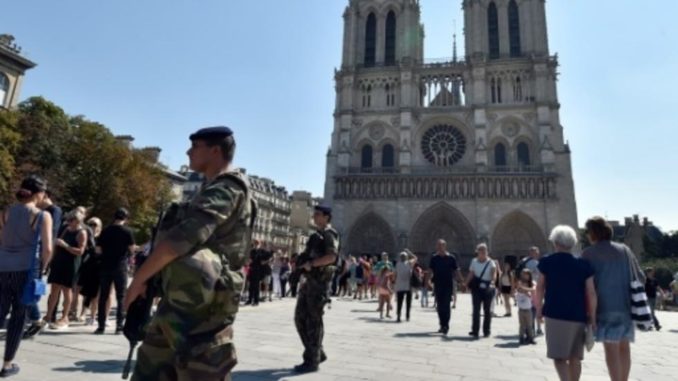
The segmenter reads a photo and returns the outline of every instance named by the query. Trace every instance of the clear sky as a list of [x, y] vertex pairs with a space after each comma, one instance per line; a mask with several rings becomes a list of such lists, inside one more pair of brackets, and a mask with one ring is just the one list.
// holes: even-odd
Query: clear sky
[[[175, 169], [186, 163], [187, 134], [200, 127], [224, 123], [236, 130], [238, 145], [237, 164], [258, 175], [269, 177], [291, 190], [304, 189], [322, 196], [326, 155], [333, 123], [334, 92], [333, 71], [340, 63], [343, 10], [348, 0], [261, 0], [257, 1], [213, 0], [106, 0], [23, 0], [3, 3], [0, 33], [13, 33], [27, 56], [39, 64], [26, 78], [21, 98], [40, 94], [64, 107], [69, 114], [83, 114], [110, 127], [116, 134], [132, 134], [138, 146], [156, 145], [163, 149], [162, 160]], [[678, 229], [678, 117], [678, 23], [674, 22], [678, 7], [676, 0], [628, 1], [608, 0], [549, 0], [547, 5], [551, 52], [559, 54], [561, 118], [571, 145], [580, 222], [597, 213], [616, 220], [634, 214], [647, 215], [665, 230]], [[426, 31], [426, 57], [450, 57], [455, 19], [463, 52], [461, 0], [421, 0]]]

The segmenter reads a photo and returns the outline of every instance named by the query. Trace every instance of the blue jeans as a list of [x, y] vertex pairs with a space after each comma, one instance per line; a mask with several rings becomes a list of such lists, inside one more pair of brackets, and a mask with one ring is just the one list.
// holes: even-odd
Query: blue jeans
[[38, 304], [34, 304], [34, 305], [27, 306], [27, 311], [28, 319], [32, 322], [36, 322], [40, 320], [41, 316]]

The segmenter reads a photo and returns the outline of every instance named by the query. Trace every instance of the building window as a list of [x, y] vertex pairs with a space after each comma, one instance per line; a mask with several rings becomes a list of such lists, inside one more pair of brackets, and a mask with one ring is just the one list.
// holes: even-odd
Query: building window
[[509, 25], [509, 30], [510, 52], [511, 57], [517, 57], [521, 56], [520, 26], [520, 22], [519, 9], [517, 4], [515, 0], [510, 0], [508, 9]]
[[519, 166], [531, 166], [530, 151], [528, 144], [524, 142], [522, 142], [518, 144], [517, 148], [517, 152], [518, 162]]
[[396, 14], [391, 10], [388, 14], [386, 21], [386, 30], [385, 53], [385, 63], [387, 66], [391, 66], [395, 65], [396, 59]]
[[7, 98], [9, 90], [9, 79], [4, 73], [0, 72], [0, 107], [4, 106], [7, 101]]
[[425, 132], [421, 144], [422, 153], [429, 162], [438, 166], [445, 167], [449, 167], [461, 160], [465, 153], [466, 149], [466, 139], [462, 132], [454, 126], [446, 125], [436, 125]]
[[386, 102], [386, 106], [389, 107], [394, 107], [396, 103], [396, 97], [395, 92], [396, 90], [394, 85], [389, 85], [388, 83], [385, 87]]
[[366, 27], [365, 44], [365, 52], [364, 63], [366, 67], [371, 67], [375, 66], [376, 60], [376, 50], [377, 28], [377, 21], [376, 17], [374, 13], [370, 13], [367, 19]]
[[372, 103], [371, 100], [372, 100], [371, 93], [372, 90], [371, 85], [367, 85], [369, 86], [363, 87], [363, 89], [362, 104], [363, 108], [370, 108]]
[[514, 101], [517, 102], [522, 102], [523, 100], [522, 80], [521, 79], [518, 75], [515, 79], [513, 86], [514, 86], [513, 92], [514, 94]]
[[488, 8], [487, 15], [488, 24], [489, 50], [489, 55], [490, 59], [494, 59], [499, 58], [500, 53], [499, 44], [499, 36], [498, 13], [497, 8], [495, 2], [491, 2]]
[[500, 143], [499, 143], [495, 146], [494, 151], [494, 163], [496, 167], [506, 166], [507, 162], [506, 152], [506, 148], [504, 144]]
[[387, 144], [383, 147], [382, 152], [382, 167], [385, 168], [393, 168], [395, 165], [394, 151], [394, 147], [390, 144]]
[[361, 154], [361, 168], [365, 169], [369, 169], [372, 168], [373, 164], [373, 149], [371, 145], [367, 144], [368, 145], [363, 146]]
[[502, 83], [501, 78], [495, 78], [493, 77], [490, 82], [491, 90], [491, 103], [496, 104], [502, 103]]

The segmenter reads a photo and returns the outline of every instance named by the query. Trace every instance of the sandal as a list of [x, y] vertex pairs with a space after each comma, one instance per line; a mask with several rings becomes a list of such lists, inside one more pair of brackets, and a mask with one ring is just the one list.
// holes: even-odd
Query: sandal
[[18, 374], [20, 370], [19, 366], [15, 364], [11, 364], [11, 368], [3, 368], [0, 372], [0, 378], [6, 378]]

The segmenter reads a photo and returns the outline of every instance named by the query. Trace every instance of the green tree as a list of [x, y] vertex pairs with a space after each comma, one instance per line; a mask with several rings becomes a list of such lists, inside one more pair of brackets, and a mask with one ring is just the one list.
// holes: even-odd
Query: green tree
[[11, 194], [12, 182], [15, 170], [15, 159], [16, 152], [19, 147], [21, 139], [21, 135], [17, 131], [16, 126], [18, 117], [16, 112], [3, 109], [0, 109], [0, 207], [8, 204], [11, 200], [9, 196]]
[[41, 97], [33, 97], [19, 104], [18, 111], [17, 131], [21, 133], [22, 138], [15, 157], [17, 171], [16, 175], [20, 178], [28, 174], [39, 174], [47, 180], [49, 187], [59, 195], [62, 189], [63, 180], [67, 175], [67, 168], [63, 155], [71, 138], [71, 129], [68, 116], [61, 108]]
[[82, 205], [88, 208], [91, 214], [99, 217], [106, 223], [110, 222], [114, 211], [120, 207], [128, 207], [132, 216], [131, 224], [137, 231], [140, 242], [147, 239], [151, 228], [156, 220], [157, 210], [167, 202], [170, 192], [169, 183], [164, 175], [162, 167], [147, 152], [131, 149], [117, 140], [111, 131], [103, 125], [80, 116], [70, 117], [58, 106], [40, 97], [35, 97], [21, 103], [16, 111], [3, 111], [0, 116], [0, 201], [10, 202], [13, 186], [26, 174], [38, 174], [46, 178], [49, 187], [56, 196], [57, 202], [66, 210]]

